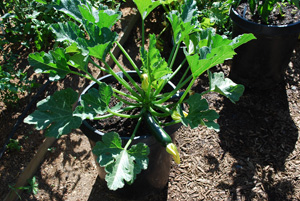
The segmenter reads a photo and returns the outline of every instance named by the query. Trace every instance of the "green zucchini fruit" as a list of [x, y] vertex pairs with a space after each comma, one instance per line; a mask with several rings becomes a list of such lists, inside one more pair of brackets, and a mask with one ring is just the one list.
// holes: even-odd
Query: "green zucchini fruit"
[[149, 128], [151, 133], [157, 140], [159, 142], [165, 147], [170, 143], [172, 143], [172, 139], [171, 138], [163, 129], [155, 120], [150, 113], [151, 112], [148, 112], [145, 114], [146, 122]]

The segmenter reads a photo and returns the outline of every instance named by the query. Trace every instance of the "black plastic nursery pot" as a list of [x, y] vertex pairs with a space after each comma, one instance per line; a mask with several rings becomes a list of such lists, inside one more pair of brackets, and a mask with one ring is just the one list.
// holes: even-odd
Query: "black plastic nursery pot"
[[255, 23], [247, 20], [238, 14], [238, 12], [233, 8], [231, 8], [230, 14], [233, 24], [233, 37], [246, 33], [253, 33], [256, 39], [244, 44], [235, 50], [237, 54], [233, 57], [232, 66], [230, 72], [230, 78], [237, 83], [244, 84], [247, 88], [264, 89], [269, 89], [284, 80], [284, 71], [288, 66], [293, 50], [296, 46], [300, 30], [300, 20], [299, 22], [287, 25], [264, 25]]
[[[143, 170], [137, 177], [133, 184], [127, 184], [121, 189], [115, 190], [117, 191], [112, 191], [116, 196], [120, 197], [120, 196], [128, 198], [138, 198], [154, 192], [158, 192], [165, 188], [168, 182], [170, 169], [171, 169], [171, 156], [167, 153], [165, 148], [149, 133], [147, 131], [143, 131], [143, 135], [137, 136], [133, 139], [132, 145], [139, 143], [144, 143], [148, 146], [150, 150], [149, 159], [149, 164], [147, 170]], [[104, 133], [91, 126], [91, 124], [87, 121], [83, 121], [83, 122], [80, 128], [83, 133], [87, 136], [90, 142], [92, 148], [95, 146], [96, 142], [101, 140]], [[175, 132], [180, 128], [181, 124], [176, 124], [171, 126], [165, 127], [166, 132], [170, 135], [174, 142], [175, 136]], [[96, 160], [97, 169], [100, 179], [104, 186], [106, 185], [105, 177], [106, 173], [103, 167], [102, 168]], [[116, 82], [116, 80], [112, 75], [107, 75], [100, 78], [99, 81], [104, 82], [108, 84], [112, 82]], [[140, 78], [135, 71], [129, 71], [128, 73], [135, 81], [139, 82]], [[82, 94], [84, 94], [90, 89], [97, 86], [97, 84], [93, 83], [84, 90]], [[124, 146], [130, 137], [121, 137], [123, 146]], [[168, 85], [171, 91], [175, 87], [170, 81]], [[120, 72], [117, 74], [122, 77], [127, 78]], [[97, 156], [94, 155], [94, 158], [97, 159]]]

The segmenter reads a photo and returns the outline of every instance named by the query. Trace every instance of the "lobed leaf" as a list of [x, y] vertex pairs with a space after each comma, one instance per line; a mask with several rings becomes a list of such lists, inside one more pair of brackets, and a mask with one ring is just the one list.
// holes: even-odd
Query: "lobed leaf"
[[181, 13], [179, 10], [172, 10], [172, 11], [168, 13], [167, 17], [169, 20], [171, 24], [173, 32], [173, 37], [175, 41], [173, 41], [177, 44], [184, 40], [185, 36], [186, 37], [193, 32], [194, 32], [199, 29], [198, 28], [199, 24], [197, 17], [198, 17], [198, 9], [196, 3], [197, 2], [192, 0], [188, 0], [182, 5], [181, 9]]
[[54, 81], [56, 81], [65, 77], [71, 71], [67, 64], [68, 60], [68, 55], [65, 54], [65, 50], [61, 48], [56, 48], [54, 51], [52, 50], [47, 53], [43, 52], [39, 53], [38, 52], [30, 54], [28, 60], [30, 64], [31, 65], [32, 65], [37, 73], [49, 73], [50, 75], [49, 80]]
[[219, 116], [217, 112], [213, 110], [209, 110], [209, 107], [206, 99], [202, 99], [201, 95], [197, 93], [193, 95], [189, 97], [190, 98], [185, 101], [188, 103], [189, 107], [189, 111], [187, 116], [183, 115], [182, 111], [179, 112], [182, 114], [181, 119], [182, 123], [186, 126], [190, 125], [191, 128], [195, 128], [199, 126], [200, 125], [204, 125], [211, 129], [213, 129], [217, 131], [219, 131], [219, 125], [213, 121], [220, 117]]
[[104, 134], [101, 142], [97, 142], [93, 149], [93, 153], [98, 156], [98, 161], [101, 166], [105, 167], [106, 175], [105, 180], [107, 181], [108, 189], [115, 190], [122, 187], [126, 184], [124, 182], [132, 183], [135, 179], [137, 174], [141, 172], [142, 169], [146, 169], [148, 166], [148, 159], [149, 149], [146, 145], [142, 144], [133, 145], [129, 150], [126, 150], [121, 147], [122, 143], [120, 138], [118, 134], [114, 132]]
[[95, 117], [99, 114], [101, 115], [105, 113], [106, 111], [113, 93], [111, 86], [108, 85], [102, 82], [99, 86], [99, 90], [98, 90], [94, 88], [90, 89], [86, 94], [82, 95], [81, 105], [77, 107], [74, 113], [74, 115], [81, 117], [82, 119], [86, 119], [88, 117], [89, 119], [93, 119]]
[[72, 106], [76, 102], [78, 98], [78, 94], [72, 89], [69, 88], [61, 91], [57, 91], [51, 96], [49, 96], [43, 100], [37, 103], [37, 110], [25, 118], [23, 122], [30, 124], [34, 124], [38, 130], [46, 129], [46, 136], [59, 138], [61, 135], [70, 133], [74, 129], [79, 128], [82, 122], [82, 118], [73, 115]]
[[207, 70], [216, 65], [222, 63], [227, 59], [231, 58], [236, 54], [231, 46], [219, 46], [219, 47], [212, 49], [211, 52], [206, 54], [206, 58], [204, 59], [197, 54], [191, 56], [187, 56], [187, 60], [190, 66], [192, 73], [193, 77], [196, 78], [206, 71]]
[[216, 92], [221, 94], [228, 98], [229, 99], [234, 103], [239, 100], [239, 99], [242, 95], [244, 91], [244, 86], [239, 84], [234, 83], [233, 81], [228, 78], [224, 78], [224, 76], [223, 72], [218, 72], [220, 73], [209, 73], [210, 85], [210, 91]]

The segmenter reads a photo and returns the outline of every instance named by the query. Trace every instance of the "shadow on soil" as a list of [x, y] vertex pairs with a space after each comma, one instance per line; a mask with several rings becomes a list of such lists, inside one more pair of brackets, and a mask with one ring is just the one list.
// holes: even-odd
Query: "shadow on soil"
[[279, 171], [284, 172], [286, 159], [294, 149], [298, 136], [298, 130], [290, 116], [289, 108], [285, 86], [286, 85], [282, 84], [272, 90], [265, 92], [246, 91], [244, 95], [237, 104], [233, 104], [229, 101], [225, 100], [223, 109], [220, 113], [220, 117], [218, 121], [221, 127], [219, 135], [220, 140], [220, 144], [225, 153], [229, 153], [238, 161], [232, 165], [232, 170], [229, 174], [233, 177], [233, 183], [229, 184], [221, 182], [218, 188], [229, 190], [231, 195], [231, 200], [237, 200], [241, 195], [248, 200], [252, 200], [256, 194], [252, 190], [257, 186], [257, 182], [260, 182], [270, 200], [288, 200], [288, 195], [293, 194], [294, 189], [291, 183], [287, 181], [274, 182], [272, 178], [273, 174]]
[[112, 191], [108, 190], [106, 183], [103, 182], [98, 176], [94, 184], [89, 198], [88, 201], [98, 201], [100, 197], [102, 200], [111, 201], [133, 201], [131, 200], [140, 201], [167, 201], [168, 191], [167, 185], [162, 191], [152, 191], [148, 194], [137, 197], [133, 197], [129, 198], [125, 197], [121, 194], [119, 195]]

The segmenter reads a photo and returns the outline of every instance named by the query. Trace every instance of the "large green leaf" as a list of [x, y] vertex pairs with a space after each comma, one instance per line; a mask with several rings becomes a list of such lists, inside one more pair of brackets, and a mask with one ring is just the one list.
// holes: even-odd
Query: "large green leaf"
[[201, 75], [201, 74], [215, 65], [223, 63], [226, 59], [230, 59], [231, 58], [236, 54], [233, 49], [232, 46], [219, 46], [219, 47], [212, 49], [210, 53], [207, 54], [205, 59], [204, 59], [197, 54], [191, 56], [187, 56], [187, 60], [190, 66], [192, 73], [193, 77], [196, 78]]
[[187, 126], [190, 125], [191, 128], [195, 128], [199, 126], [200, 125], [204, 125], [211, 129], [213, 129], [217, 131], [219, 131], [219, 125], [213, 121], [219, 117], [219, 116], [217, 112], [213, 110], [209, 110], [209, 106], [206, 99], [202, 99], [201, 95], [197, 93], [188, 98], [186, 101], [188, 103], [189, 107], [189, 111], [187, 116], [182, 115], [182, 116], [181, 120], [183, 124]]
[[[99, 59], [104, 60], [106, 56], [109, 51], [113, 46], [113, 42], [116, 41], [118, 36], [117, 33], [111, 31], [110, 29], [106, 28], [102, 28], [100, 34], [99, 31], [94, 25], [90, 28], [94, 31], [90, 32], [96, 35], [92, 35], [92, 38], [90, 42], [90, 46], [88, 48], [90, 57], [91, 56], [93, 56]], [[92, 29], [93, 26], [95, 29]]]
[[29, 59], [28, 60], [30, 64], [31, 65], [32, 65], [37, 73], [49, 73], [50, 75], [49, 79], [52, 81], [55, 81], [63, 78], [71, 71], [68, 66], [67, 61], [68, 63], [68, 55], [65, 54], [65, 50], [61, 48], [56, 48], [54, 51], [52, 50], [47, 53], [43, 52], [39, 53], [33, 53], [29, 55]]
[[82, 17], [82, 16], [79, 9], [79, 5], [84, 4], [86, 4], [86, 1], [84, 0], [52, 0], [52, 3], [55, 9], [59, 11], [63, 12], [72, 18], [81, 23]]
[[211, 29], [207, 29], [198, 33], [194, 33], [190, 35], [185, 41], [188, 47], [187, 51], [189, 55], [187, 58], [189, 64], [194, 78], [196, 78], [204, 72], [214, 66], [223, 63], [226, 59], [230, 59], [236, 54], [234, 49], [247, 42], [255, 38], [252, 34], [248, 34], [242, 35], [237, 37], [232, 40], [230, 40], [224, 37], [214, 33]]
[[89, 57], [87, 56], [82, 55], [82, 50], [78, 48], [76, 43], [72, 43], [72, 45], [66, 48], [66, 53], [69, 54], [69, 58], [68, 65], [72, 66], [85, 72], [88, 72], [88, 67]]
[[78, 38], [85, 38], [85, 36], [84, 32], [80, 29], [78, 25], [77, 25], [73, 22], [69, 21], [69, 22], [62, 23], [60, 22], [56, 24], [53, 24], [49, 27], [56, 36], [56, 41], [61, 42], [68, 41], [70, 44], [76, 42]]
[[249, 41], [257, 38], [252, 34], [244, 34], [239, 36], [238, 36], [234, 38], [230, 44], [231, 45], [232, 45], [234, 49], [245, 43], [249, 42]]
[[147, 19], [146, 18], [152, 10], [154, 10], [157, 6], [161, 5], [161, 2], [160, 1], [144, 0], [133, 0], [136, 5], [143, 20]]
[[210, 91], [213, 91], [221, 94], [228, 98], [234, 103], [239, 100], [244, 91], [244, 86], [239, 84], [234, 83], [233, 81], [228, 78], [224, 78], [224, 76], [223, 72], [220, 72], [216, 73], [209, 73], [210, 85]]
[[74, 115], [79, 116], [83, 119], [89, 118], [92, 119], [99, 114], [101, 115], [105, 113], [106, 111], [113, 93], [111, 86], [108, 85], [102, 82], [99, 86], [99, 90], [98, 90], [94, 88], [90, 89], [86, 94], [82, 95], [81, 105], [76, 108], [75, 113]]
[[146, 145], [142, 144], [133, 145], [129, 150], [122, 149], [122, 142], [118, 134], [114, 132], [110, 132], [105, 134], [102, 138], [102, 141], [98, 141], [93, 149], [93, 153], [98, 156], [98, 161], [101, 166], [105, 167], [107, 184], [109, 189], [114, 190], [121, 188], [126, 184], [123, 182], [133, 183], [134, 179], [135, 179], [137, 174], [141, 172], [142, 169], [147, 169], [148, 165], [148, 159], [149, 149]]
[[61, 135], [70, 133], [74, 129], [79, 128], [83, 120], [79, 117], [73, 116], [72, 106], [76, 102], [78, 98], [78, 94], [72, 89], [69, 88], [64, 90], [55, 92], [52, 96], [49, 96], [45, 99], [37, 103], [37, 110], [25, 118], [23, 122], [30, 124], [34, 124], [38, 130], [46, 129], [46, 136], [59, 138]]
[[177, 44], [184, 40], [184, 38], [194, 31], [198, 30], [199, 23], [198, 20], [198, 9], [196, 3], [196, 1], [192, 0], [186, 0], [184, 4], [182, 6], [180, 10], [172, 10], [172, 11], [168, 13], [167, 17], [169, 20], [171, 24], [173, 32], [173, 37], [176, 44]]
[[97, 25], [99, 28], [100, 29], [104, 27], [111, 28], [120, 18], [122, 13], [120, 11], [116, 11], [109, 9], [108, 8], [108, 7], [101, 4], [100, 4], [98, 8], [96, 8], [89, 4], [85, 5], [83, 5], [79, 6], [80, 13], [82, 14], [82, 19], [86, 20], [92, 23]]

